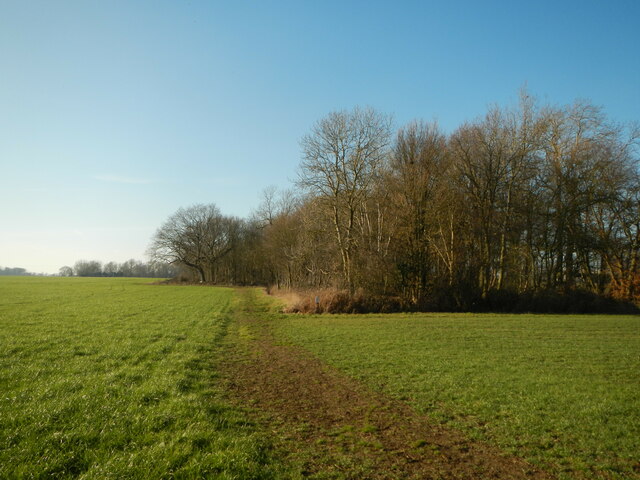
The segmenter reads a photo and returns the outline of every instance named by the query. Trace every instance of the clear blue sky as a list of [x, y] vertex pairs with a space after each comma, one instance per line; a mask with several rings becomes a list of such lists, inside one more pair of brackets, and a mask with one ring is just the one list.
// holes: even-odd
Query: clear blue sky
[[121, 262], [131, 257], [141, 259], [155, 229], [180, 206], [214, 202], [224, 213], [245, 217], [258, 205], [260, 192], [269, 185], [289, 187], [300, 158], [299, 140], [317, 120], [334, 110], [367, 105], [394, 116], [397, 127], [415, 118], [436, 119], [447, 132], [484, 113], [489, 105], [513, 103], [523, 84], [544, 102], [565, 104], [582, 97], [602, 106], [610, 118], [623, 122], [640, 121], [640, 2], [636, 0], [583, 1], [290, 1], [0, 1], [0, 266], [23, 267], [34, 272], [53, 272], [82, 258]]

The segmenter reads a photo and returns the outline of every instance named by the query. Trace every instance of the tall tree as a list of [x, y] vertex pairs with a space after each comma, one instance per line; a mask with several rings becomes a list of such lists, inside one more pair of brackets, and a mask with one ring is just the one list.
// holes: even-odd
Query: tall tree
[[547, 129], [544, 141], [544, 156], [542, 188], [547, 222], [544, 250], [548, 256], [547, 285], [572, 288], [578, 279], [594, 289], [593, 254], [596, 244], [590, 230], [598, 210], [604, 208], [608, 210], [620, 200], [637, 168], [632, 152], [633, 138], [625, 138], [623, 128], [608, 123], [601, 109], [585, 102], [578, 102], [568, 107], [549, 109], [546, 114]]
[[348, 289], [353, 290], [353, 258], [357, 247], [356, 230], [356, 219], [358, 212], [362, 209], [378, 175], [382, 164], [387, 157], [390, 140], [390, 118], [371, 109], [355, 109], [351, 111], [334, 112], [318, 122], [302, 140], [303, 158], [299, 169], [298, 184], [311, 194], [317, 196], [325, 207], [325, 212], [331, 219], [335, 236], [335, 240], [341, 259], [343, 283]]
[[509, 271], [507, 264], [510, 246], [519, 243], [523, 227], [519, 214], [523, 211], [519, 204], [523, 199], [522, 192], [527, 190], [538, 168], [541, 128], [541, 121], [536, 114], [534, 104], [523, 91], [519, 108], [512, 110], [493, 107], [482, 120], [470, 124], [466, 124], [455, 132], [451, 139], [451, 147], [458, 182], [463, 191], [474, 218], [473, 231], [480, 247], [478, 280], [483, 296], [491, 289], [502, 289]]
[[427, 293], [428, 284], [435, 280], [429, 276], [433, 272], [434, 264], [432, 238], [434, 234], [434, 206], [437, 202], [436, 193], [448, 167], [447, 160], [446, 138], [439, 130], [437, 124], [414, 122], [398, 132], [393, 152], [389, 176], [387, 177], [388, 189], [392, 192], [391, 199], [394, 215], [397, 221], [392, 234], [395, 240], [396, 262], [405, 295], [413, 303], [420, 303]]

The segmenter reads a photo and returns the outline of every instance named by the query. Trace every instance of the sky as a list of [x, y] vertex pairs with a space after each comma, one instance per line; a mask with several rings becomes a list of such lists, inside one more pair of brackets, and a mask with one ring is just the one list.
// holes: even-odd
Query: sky
[[70, 1], [0, 0], [0, 267], [21, 267], [35, 273], [52, 273], [81, 259], [122, 262], [130, 258], [143, 259], [153, 233], [177, 209], [200, 203], [215, 203], [224, 214], [246, 217], [259, 205], [261, 192], [268, 187], [291, 188], [300, 159], [300, 140], [317, 121], [333, 111], [368, 106], [393, 116], [396, 128], [415, 119], [436, 120], [446, 133], [486, 113], [489, 106], [514, 104], [523, 85], [543, 103], [563, 105], [584, 98], [602, 107], [609, 118], [618, 122], [640, 122], [640, 3], [636, 0], [377, 1], [373, 0], [223, 1]]

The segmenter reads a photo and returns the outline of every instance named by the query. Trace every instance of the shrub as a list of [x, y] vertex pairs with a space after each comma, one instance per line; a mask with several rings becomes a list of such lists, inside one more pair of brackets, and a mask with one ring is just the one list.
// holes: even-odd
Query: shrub
[[286, 313], [389, 313], [402, 311], [402, 305], [399, 297], [367, 294], [360, 289], [353, 294], [346, 290], [334, 289], [323, 289], [319, 290], [311, 290], [304, 292], [296, 292], [299, 300], [284, 310]]
[[332, 288], [301, 291], [271, 291], [273, 295], [283, 300], [285, 313], [383, 313], [429, 311], [456, 312], [537, 313], [640, 313], [639, 309], [632, 303], [578, 289], [565, 291], [548, 290], [523, 292], [518, 292], [511, 290], [492, 290], [484, 298], [475, 290], [464, 291], [454, 288], [443, 288], [435, 289], [429, 294], [415, 303], [404, 302], [397, 296], [371, 294], [361, 290], [351, 293], [349, 291]]

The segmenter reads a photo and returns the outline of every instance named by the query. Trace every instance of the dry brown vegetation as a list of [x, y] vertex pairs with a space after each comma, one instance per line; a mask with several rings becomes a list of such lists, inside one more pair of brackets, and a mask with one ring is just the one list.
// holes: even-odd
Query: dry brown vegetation
[[[602, 296], [583, 290], [574, 290], [568, 292], [546, 291], [519, 293], [511, 292], [492, 292], [484, 298], [476, 297], [472, 310], [479, 312], [528, 313], [605, 313], [632, 314], [640, 312], [635, 305], [623, 299]], [[271, 287], [266, 289], [267, 294], [277, 298], [281, 304], [281, 311], [285, 313], [328, 313], [332, 314], [349, 313], [391, 313], [405, 311], [420, 311], [416, 306], [404, 302], [401, 297], [386, 295], [371, 295], [360, 289], [353, 294], [346, 290], [339, 290], [334, 288], [308, 289], [288, 289]], [[456, 305], [455, 300], [452, 296], [447, 299], [433, 299], [433, 304], [422, 304], [421, 308], [430, 311], [453, 311], [460, 310]], [[450, 292], [442, 290], [441, 295], [454, 295]]]
[[388, 313], [402, 311], [402, 304], [398, 297], [368, 294], [361, 289], [353, 293], [343, 289], [328, 288], [299, 290], [268, 288], [267, 293], [279, 299], [283, 304], [282, 312], [287, 313], [368, 313], [377, 312]]

